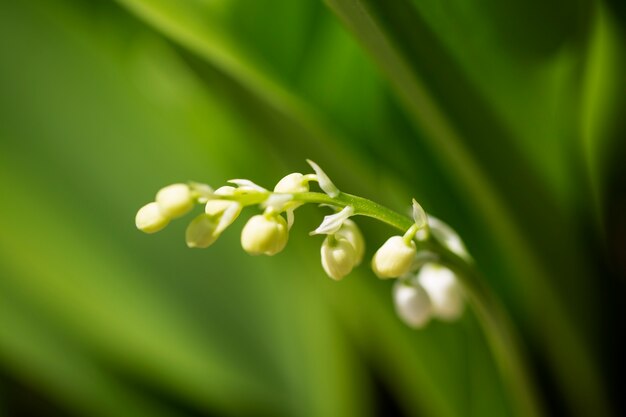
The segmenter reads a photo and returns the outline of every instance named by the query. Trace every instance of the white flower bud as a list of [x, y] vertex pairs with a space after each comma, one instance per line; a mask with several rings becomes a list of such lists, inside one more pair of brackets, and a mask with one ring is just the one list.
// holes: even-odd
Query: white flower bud
[[345, 238], [336, 238], [330, 234], [324, 241], [321, 248], [321, 257], [322, 265], [326, 273], [334, 280], [339, 280], [351, 272], [355, 265], [356, 253], [354, 246]]
[[362, 261], [364, 255], [365, 249], [365, 242], [362, 234], [357, 225], [351, 219], [345, 219], [340, 229], [336, 232], [335, 236], [338, 238], [343, 238], [347, 240], [351, 243], [354, 248], [355, 252], [355, 259], [354, 266], [358, 266]]
[[186, 230], [186, 242], [188, 247], [193, 248], [206, 248], [216, 241], [220, 234], [215, 233], [218, 221], [216, 217], [205, 214], [201, 214], [194, 219], [188, 226]]
[[372, 262], [372, 269], [379, 278], [392, 278], [399, 277], [409, 272], [416, 254], [416, 248], [415, 244], [412, 240], [407, 244], [402, 236], [393, 236], [386, 241], [377, 251], [374, 256]]
[[393, 298], [396, 311], [399, 317], [409, 326], [413, 328], [420, 328], [427, 324], [430, 319], [432, 312], [432, 305], [428, 294], [420, 285], [411, 285], [401, 281], [397, 281], [393, 288]]
[[449, 269], [434, 263], [428, 263], [423, 266], [418, 274], [418, 281], [428, 293], [433, 305], [433, 314], [442, 320], [451, 321], [459, 318], [463, 312], [464, 304], [462, 290], [454, 273]]
[[156, 200], [162, 213], [171, 219], [174, 218], [181, 217], [192, 209], [193, 205], [193, 200], [189, 186], [185, 184], [180, 183], [170, 185], [163, 188], [156, 194]]
[[283, 217], [276, 215], [268, 217], [264, 215], [255, 215], [247, 222], [242, 231], [241, 238], [241, 243], [244, 250], [253, 255], [265, 254], [268, 255], [273, 255], [284, 249], [288, 239], [288, 230], [286, 221]]
[[140, 230], [146, 233], [154, 233], [163, 229], [169, 223], [170, 219], [162, 214], [159, 205], [155, 202], [151, 202], [140, 208], [137, 213], [135, 219], [136, 227]]
[[274, 188], [274, 192], [281, 193], [301, 193], [309, 191], [309, 186], [308, 181], [305, 180], [303, 174], [299, 173], [292, 173], [282, 178]]

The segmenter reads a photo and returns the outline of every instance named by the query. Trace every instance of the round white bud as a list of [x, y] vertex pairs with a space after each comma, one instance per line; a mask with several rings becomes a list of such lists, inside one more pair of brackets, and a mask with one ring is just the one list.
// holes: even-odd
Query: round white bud
[[398, 281], [393, 288], [393, 298], [396, 312], [401, 319], [409, 326], [413, 328], [420, 328], [427, 324], [430, 319], [432, 312], [432, 305], [428, 294], [420, 285], [410, 285], [404, 282]]
[[174, 218], [181, 217], [192, 209], [193, 205], [193, 200], [190, 188], [185, 184], [180, 183], [170, 185], [163, 188], [156, 194], [156, 201], [158, 204], [162, 213], [169, 218]]
[[459, 318], [463, 312], [464, 304], [462, 290], [454, 273], [449, 269], [434, 263], [426, 263], [420, 270], [417, 277], [419, 283], [428, 293], [432, 302], [434, 315], [442, 320], [451, 321]]
[[263, 215], [256, 215], [249, 219], [242, 231], [241, 238], [241, 243], [244, 250], [253, 255], [265, 254], [268, 255], [273, 255], [284, 249], [288, 240], [288, 230], [286, 221], [282, 216], [276, 215], [269, 216]]
[[188, 247], [193, 248], [206, 248], [215, 242], [220, 235], [215, 232], [218, 222], [216, 217], [205, 214], [201, 214], [191, 221], [186, 230], [186, 242]]
[[362, 261], [364, 255], [365, 249], [365, 241], [363, 236], [361, 232], [356, 223], [349, 219], [345, 219], [341, 227], [335, 234], [336, 237], [341, 238], [347, 239], [351, 243], [354, 248], [355, 252], [355, 259], [354, 266], [358, 266]]
[[356, 253], [354, 246], [345, 238], [336, 238], [331, 235], [326, 237], [321, 248], [321, 261], [324, 269], [328, 276], [335, 280], [339, 280], [351, 272], [355, 265]]
[[163, 215], [158, 204], [155, 202], [151, 202], [140, 208], [137, 213], [135, 219], [136, 228], [146, 233], [154, 233], [163, 229], [169, 222], [169, 218]]
[[372, 260], [372, 269], [379, 278], [394, 278], [399, 277], [409, 272], [416, 254], [416, 248], [415, 244], [412, 240], [407, 244], [402, 236], [393, 236], [386, 241], [376, 252]]
[[274, 192], [281, 193], [301, 193], [309, 191], [309, 186], [308, 181], [304, 181], [304, 176], [300, 173], [291, 173], [284, 177], [278, 182], [274, 188]]

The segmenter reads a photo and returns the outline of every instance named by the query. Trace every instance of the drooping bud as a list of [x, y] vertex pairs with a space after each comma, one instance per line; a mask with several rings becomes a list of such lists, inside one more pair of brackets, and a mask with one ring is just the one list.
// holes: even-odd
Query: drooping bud
[[365, 241], [363, 236], [361, 232], [356, 223], [349, 219], [345, 219], [341, 227], [334, 235], [338, 238], [343, 238], [349, 241], [352, 245], [355, 251], [355, 259], [354, 266], [358, 266], [362, 261], [364, 255], [365, 249]]
[[180, 183], [170, 185], [163, 188], [156, 194], [156, 200], [163, 215], [171, 219], [183, 216], [185, 214], [191, 210], [193, 206], [193, 200], [190, 188], [185, 184]]
[[140, 230], [146, 233], [154, 233], [161, 230], [166, 227], [170, 220], [168, 217], [164, 216], [160, 209], [159, 205], [155, 202], [152, 202], [145, 205], [139, 209], [136, 215], [135, 220], [136, 227]]
[[442, 320], [451, 321], [459, 318], [463, 312], [464, 304], [462, 290], [455, 275], [450, 269], [434, 263], [426, 263], [420, 270], [417, 277], [418, 282], [427, 292], [432, 302], [434, 315]]
[[427, 324], [430, 319], [432, 312], [432, 306], [430, 298], [425, 289], [418, 285], [411, 284], [401, 281], [397, 281], [393, 288], [393, 297], [395, 309], [399, 317], [409, 326], [413, 328], [420, 328]]
[[347, 239], [340, 237], [336, 239], [334, 235], [330, 235], [325, 238], [321, 248], [321, 257], [322, 265], [326, 273], [334, 280], [339, 280], [351, 272], [355, 265], [356, 257], [356, 252], [354, 247]]
[[303, 174], [299, 173], [292, 173], [282, 178], [274, 188], [274, 192], [281, 193], [301, 193], [309, 191], [309, 185]]
[[372, 261], [372, 269], [379, 278], [394, 278], [399, 277], [409, 272], [416, 254], [416, 247], [413, 241], [406, 242], [402, 236], [393, 236], [386, 241], [378, 250], [375, 254]]
[[241, 238], [241, 243], [244, 250], [253, 255], [265, 254], [271, 256], [283, 250], [288, 240], [288, 230], [286, 221], [282, 216], [276, 215], [255, 215], [247, 222], [242, 231]]
[[218, 222], [216, 217], [204, 213], [196, 217], [188, 226], [186, 230], [186, 242], [188, 247], [193, 248], [206, 248], [215, 242], [219, 236], [219, 234], [215, 233]]

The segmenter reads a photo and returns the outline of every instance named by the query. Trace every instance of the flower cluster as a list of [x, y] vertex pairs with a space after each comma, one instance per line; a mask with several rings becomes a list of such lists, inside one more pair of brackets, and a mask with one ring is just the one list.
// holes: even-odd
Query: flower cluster
[[[292, 173], [281, 179], [270, 191], [248, 180], [240, 179], [230, 180], [228, 185], [215, 189], [201, 183], [175, 184], [163, 188], [156, 194], [155, 201], [143, 206], [136, 215], [136, 228], [147, 233], [154, 233], [164, 228], [170, 220], [188, 214], [196, 204], [204, 204], [204, 210], [190, 222], [186, 230], [186, 243], [191, 248], [205, 248], [213, 244], [225, 229], [234, 222], [245, 206], [258, 205], [264, 210], [248, 220], [241, 233], [241, 246], [251, 255], [275, 255], [285, 248], [294, 219], [294, 211], [307, 202], [320, 202], [336, 211], [326, 217], [311, 235], [326, 235], [320, 249], [322, 267], [328, 276], [335, 280], [341, 280], [363, 261], [365, 253], [365, 240], [358, 226], [350, 217], [361, 214], [376, 217], [372, 213], [358, 212], [354, 206], [339, 198], [342, 194], [320, 167], [312, 161], [308, 161], [315, 173], [310, 174]], [[427, 215], [419, 204], [413, 199], [413, 223], [403, 234], [390, 237], [375, 253], [371, 262], [372, 271], [381, 279], [399, 278], [393, 289], [393, 298], [398, 315], [408, 325], [415, 328], [422, 327], [432, 318], [451, 320], [458, 318], [463, 310], [463, 296], [455, 274], [449, 269], [437, 263], [437, 255], [421, 248], [428, 239], [435, 239], [447, 250], [465, 259], [470, 259], [461, 240], [451, 228], [433, 217]], [[316, 182], [325, 194], [310, 192], [309, 182]]]

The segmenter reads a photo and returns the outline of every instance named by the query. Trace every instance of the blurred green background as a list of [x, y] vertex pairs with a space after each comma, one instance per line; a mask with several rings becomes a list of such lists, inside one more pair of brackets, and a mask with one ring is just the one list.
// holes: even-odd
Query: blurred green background
[[[29, 0], [0, 2], [0, 416], [507, 416], [515, 414], [480, 327], [470, 309], [457, 324], [432, 323], [422, 331], [410, 331], [394, 315], [389, 282], [378, 281], [365, 265], [338, 284], [326, 278], [319, 261], [321, 238], [307, 236], [326, 212], [311, 206], [299, 209], [286, 251], [272, 258], [249, 257], [239, 247], [240, 218], [209, 250], [188, 250], [184, 243], [185, 220], [152, 237], [135, 230], [134, 214], [163, 185], [193, 179], [218, 187], [231, 178], [248, 178], [268, 188], [290, 171], [308, 171], [304, 158], [318, 161], [339, 187], [406, 213], [411, 197], [460, 232], [486, 279], [520, 329], [540, 394], [551, 415], [598, 416], [619, 415], [624, 343], [615, 339], [623, 332], [624, 260], [626, 252], [625, 122], [626, 98], [626, 15], [623, 3], [598, 1], [390, 0], [267, 1], [223, 0]], [[370, 255], [393, 232], [375, 222], [362, 220]]]

